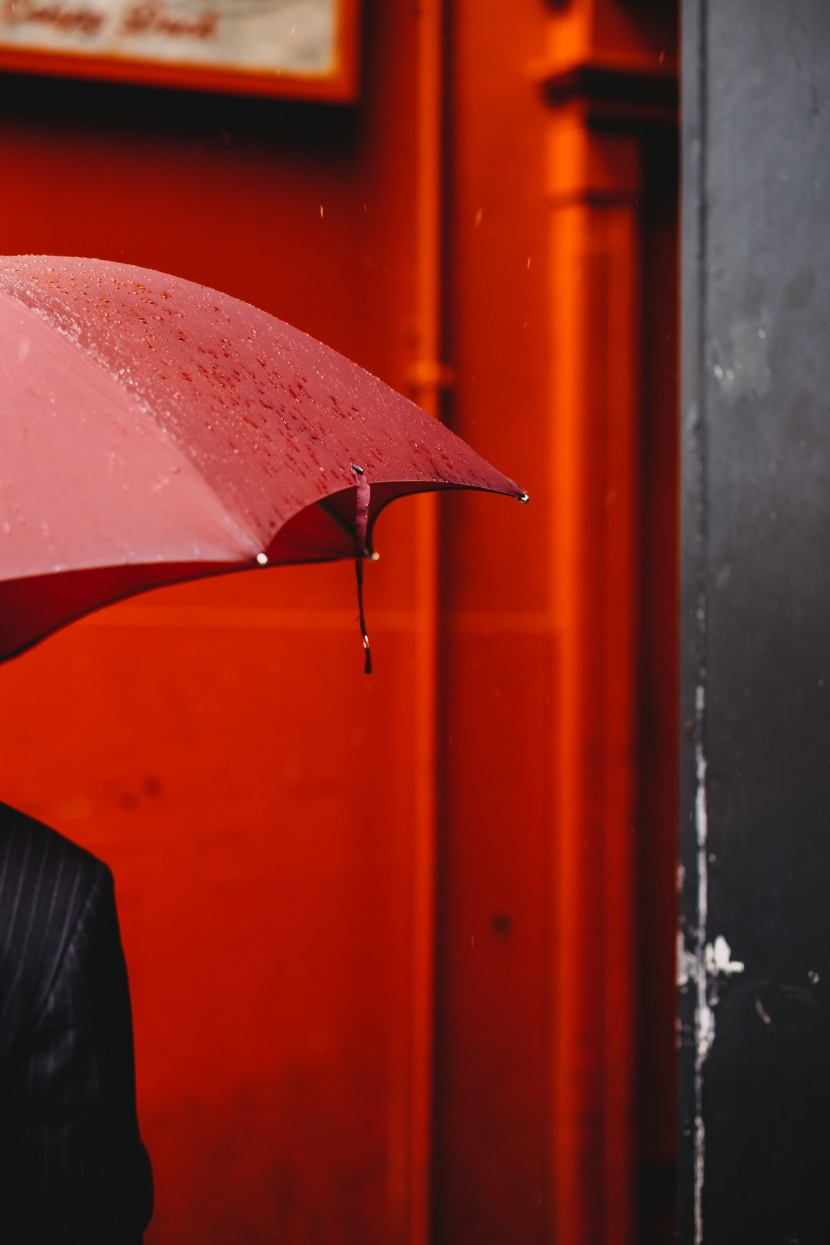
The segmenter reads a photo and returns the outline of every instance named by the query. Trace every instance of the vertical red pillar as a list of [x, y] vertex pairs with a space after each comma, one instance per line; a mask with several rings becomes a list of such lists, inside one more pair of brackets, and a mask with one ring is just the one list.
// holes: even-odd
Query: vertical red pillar
[[[472, 0], [455, 0], [450, 9], [449, 309], [453, 426], [512, 472], [532, 496], [527, 511], [492, 511], [464, 498], [445, 498], [439, 758], [442, 774], [439, 855], [434, 1203], [435, 1245], [655, 1245], [671, 1239], [646, 1232], [639, 1190], [645, 1168], [672, 1181], [672, 969], [676, 785], [674, 775], [676, 559], [675, 226], [672, 208], [676, 78], [673, 6], [605, 0], [521, 0], [509, 18]], [[660, 1082], [645, 1093], [644, 1056]]]
[[640, 753], [641, 710], [639, 677], [644, 634], [641, 621], [644, 403], [641, 361], [645, 355], [642, 203], [646, 196], [646, 148], [653, 128], [672, 123], [674, 83], [669, 26], [641, 19], [608, 0], [586, 0], [549, 19], [549, 58], [541, 75], [550, 109], [548, 127], [551, 461], [551, 594], [559, 648], [552, 763], [554, 813], [550, 1105], [551, 1238], [559, 1245], [627, 1245], [636, 1240], [637, 1128], [637, 862], [641, 787], [651, 779]]
[[561, 644], [553, 770], [555, 789], [552, 1099], [555, 1240], [620, 1245], [629, 1240], [632, 1178], [631, 1116], [632, 1112], [633, 958], [632, 870], [636, 728], [635, 675], [637, 623], [637, 451], [638, 267], [636, 202], [640, 174], [636, 141], [615, 136], [605, 144], [589, 133], [578, 113], [553, 122], [551, 169], [552, 406], [556, 431], [551, 473], [554, 613]]

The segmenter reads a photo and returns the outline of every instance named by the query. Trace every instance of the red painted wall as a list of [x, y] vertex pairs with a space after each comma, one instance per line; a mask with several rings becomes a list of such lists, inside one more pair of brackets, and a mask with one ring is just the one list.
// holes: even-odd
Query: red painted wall
[[[307, 1241], [391, 1242], [407, 1240], [412, 1178], [410, 1124], [413, 796], [417, 687], [412, 505], [385, 515], [377, 534], [382, 560], [367, 573], [367, 605], [378, 674], [363, 677], [352, 566], [317, 567], [179, 588], [138, 600], [79, 624], [1, 671], [0, 788], [4, 799], [49, 822], [103, 856], [114, 868], [134, 998], [141, 1120], [157, 1174], [157, 1205], [150, 1242]], [[416, 14], [407, 6], [376, 5], [367, 16], [363, 104], [355, 110], [3, 75], [0, 79], [0, 251], [96, 255], [170, 271], [241, 296], [323, 339], [399, 388], [415, 355], [414, 256]]]
[[[435, 1245], [606, 1245], [670, 1240], [653, 1194], [638, 1220], [636, 1185], [670, 1187], [673, 1156], [673, 1020], [676, 443], [673, 162], [670, 121], [634, 117], [623, 92], [617, 145], [603, 141], [585, 100], [554, 100], [539, 84], [560, 69], [609, 59], [634, 77], [670, 71], [673, 6], [579, 0], [566, 7], [522, 0], [509, 11], [466, 0], [444, 4], [444, 84], [431, 74], [428, 31], [438, 2], [365, 4], [362, 101], [345, 108], [0, 74], [0, 251], [89, 254], [151, 266], [218, 287], [280, 315], [404, 390], [442, 320], [441, 358], [455, 373], [441, 412], [461, 434], [531, 492], [529, 508], [475, 495], [440, 498], [440, 559], [432, 582], [430, 509], [404, 500], [379, 523], [380, 562], [367, 570], [367, 608], [377, 673], [364, 678], [351, 565], [284, 569], [156, 592], [82, 622], [0, 670], [0, 795], [87, 845], [113, 864], [133, 988], [141, 1117], [157, 1175], [157, 1209], [147, 1245], [227, 1245], [229, 1241], [390, 1245]], [[574, 652], [597, 654], [584, 695], [566, 694]], [[435, 166], [428, 130], [444, 86], [443, 166]], [[444, 261], [431, 307], [430, 230], [441, 223]], [[587, 1016], [593, 1026], [589, 1057], [573, 1039]], [[591, 196], [614, 193], [612, 225]], [[605, 678], [623, 680], [623, 695], [603, 696]], [[614, 1065], [614, 1034], [631, 1056]], [[584, 890], [568, 894], [563, 864]], [[423, 1143], [431, 1104], [431, 1157]], [[430, 611], [438, 589], [437, 644]]]

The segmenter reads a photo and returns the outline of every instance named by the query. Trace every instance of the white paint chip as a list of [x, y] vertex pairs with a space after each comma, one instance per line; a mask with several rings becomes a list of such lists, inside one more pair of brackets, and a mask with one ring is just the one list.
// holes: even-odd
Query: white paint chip
[[728, 976], [745, 971], [745, 962], [731, 959], [732, 953], [728, 942], [722, 935], [718, 935], [713, 943], [708, 944], [706, 948], [706, 968], [710, 976], [722, 975]]

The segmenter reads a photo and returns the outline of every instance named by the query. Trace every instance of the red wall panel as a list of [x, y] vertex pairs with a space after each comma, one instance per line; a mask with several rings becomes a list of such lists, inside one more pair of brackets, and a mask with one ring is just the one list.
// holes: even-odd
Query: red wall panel
[[[364, 678], [352, 566], [316, 567], [193, 585], [134, 600], [76, 626], [0, 671], [4, 713], [0, 729], [2, 798], [43, 818], [110, 861], [115, 873], [134, 998], [141, 1120], [157, 1174], [157, 1206], [150, 1242], [300, 1241], [385, 1242], [409, 1240], [417, 1178], [412, 1169], [413, 961], [419, 941], [412, 890], [419, 743], [418, 688], [431, 671], [415, 667], [423, 620], [414, 609], [416, 504], [406, 502], [378, 525], [381, 562], [367, 569], [367, 610], [378, 674]], [[210, 284], [255, 303], [327, 341], [400, 388], [416, 354], [415, 243], [417, 17], [408, 6], [376, 6], [368, 16], [364, 99], [355, 110], [3, 75], [0, 79], [0, 251], [96, 255], [154, 267]]]

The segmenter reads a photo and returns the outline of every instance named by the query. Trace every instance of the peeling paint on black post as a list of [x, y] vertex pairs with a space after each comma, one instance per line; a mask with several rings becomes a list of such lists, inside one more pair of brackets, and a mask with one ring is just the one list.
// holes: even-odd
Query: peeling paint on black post
[[683, 6], [683, 380], [681, 833], [679, 1233], [680, 1245], [805, 1245], [830, 1239], [830, 920], [830, 13], [825, 0], [686, 0]]
[[679, 880], [681, 915], [677, 962], [679, 991], [678, 1031], [679, 1067], [678, 1213], [682, 1245], [697, 1245], [702, 1238], [702, 1195], [705, 1172], [705, 1128], [702, 1108], [701, 1001], [705, 1002], [705, 947], [708, 882], [705, 835], [701, 848], [701, 813], [705, 811], [706, 577], [706, 469], [704, 357], [705, 258], [705, 50], [704, 41], [706, 0], [688, 0], [683, 6], [682, 44], [684, 60], [682, 78], [682, 300], [681, 433], [682, 461], [681, 494], [682, 559], [681, 590], [681, 831]]

